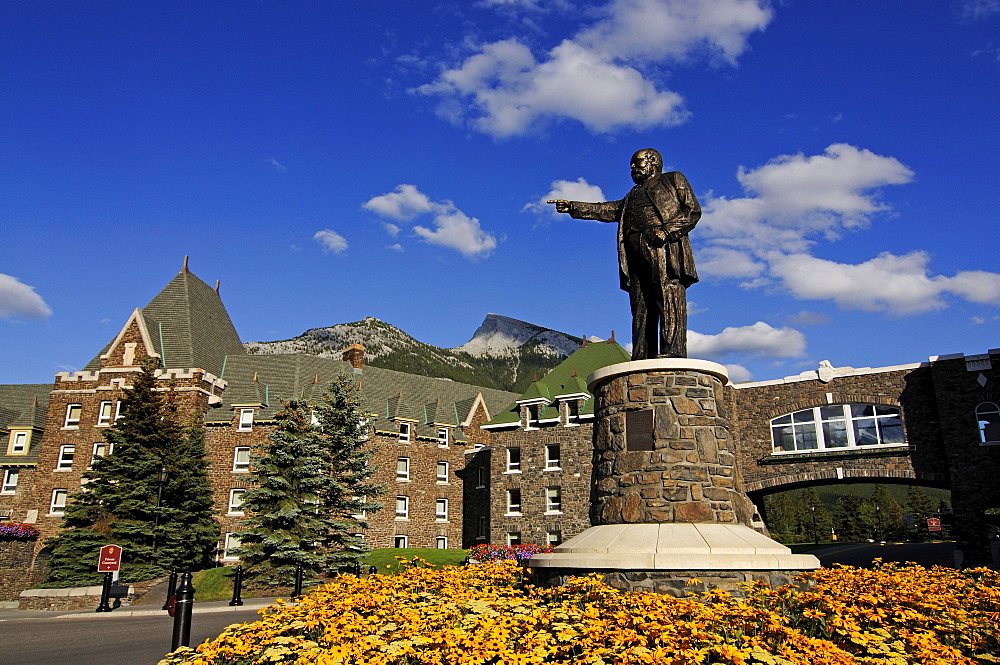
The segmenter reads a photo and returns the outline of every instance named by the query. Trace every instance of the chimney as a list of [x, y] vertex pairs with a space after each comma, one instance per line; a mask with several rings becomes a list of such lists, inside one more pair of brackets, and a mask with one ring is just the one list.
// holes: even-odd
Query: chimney
[[353, 344], [342, 350], [342, 358], [344, 362], [350, 363], [353, 369], [359, 371], [363, 368], [364, 362], [364, 347], [359, 344]]

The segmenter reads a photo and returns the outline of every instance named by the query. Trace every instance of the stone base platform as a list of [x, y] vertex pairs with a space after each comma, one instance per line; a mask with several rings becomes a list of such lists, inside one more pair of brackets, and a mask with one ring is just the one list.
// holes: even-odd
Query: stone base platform
[[[628, 524], [595, 526], [557, 547], [553, 553], [535, 555], [526, 563], [534, 572], [538, 584], [549, 586], [563, 584], [567, 577], [597, 572], [603, 574], [606, 584], [622, 589], [652, 591], [682, 596], [688, 592], [718, 588], [731, 592], [739, 592], [738, 585], [745, 582], [758, 581], [777, 586], [789, 583], [798, 573], [819, 568], [820, 562], [814, 555], [792, 554], [789, 548], [745, 526], [733, 524], [703, 523], [666, 523], [662, 524]], [[688, 580], [699, 579], [699, 584], [689, 585]]]

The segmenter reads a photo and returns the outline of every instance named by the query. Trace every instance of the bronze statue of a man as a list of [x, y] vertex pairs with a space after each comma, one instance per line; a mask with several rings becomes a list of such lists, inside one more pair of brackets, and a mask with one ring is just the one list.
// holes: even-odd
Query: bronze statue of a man
[[633, 360], [655, 358], [683, 358], [687, 356], [686, 338], [687, 318], [686, 288], [698, 280], [688, 234], [700, 219], [701, 208], [686, 178], [678, 171], [662, 173], [663, 163], [660, 153], [653, 149], [641, 149], [631, 157], [631, 175], [636, 186], [621, 200], [597, 203], [555, 200], [556, 210], [576, 218], [618, 223], [618, 251], [621, 288], [629, 293], [633, 322]]

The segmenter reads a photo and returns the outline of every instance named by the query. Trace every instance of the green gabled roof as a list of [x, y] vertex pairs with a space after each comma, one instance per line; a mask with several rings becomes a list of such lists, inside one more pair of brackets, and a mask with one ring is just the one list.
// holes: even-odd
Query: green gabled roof
[[[427, 377], [374, 367], [365, 367], [359, 374], [347, 362], [303, 354], [281, 354], [277, 355], [243, 355], [227, 357], [223, 378], [227, 383], [222, 405], [207, 412], [206, 423], [231, 423], [234, 400], [256, 387], [248, 386], [256, 373], [258, 385], [266, 387], [271, 407], [258, 414], [258, 420], [266, 420], [281, 409], [285, 400], [298, 399], [314, 402], [319, 400], [331, 380], [341, 372], [354, 376], [360, 386], [364, 411], [375, 416], [374, 427], [380, 431], [391, 432], [397, 430], [392, 418], [400, 417], [415, 420], [414, 435], [436, 439], [434, 422], [456, 426], [467, 416], [477, 397], [481, 393], [491, 415], [498, 412], [517, 396], [513, 393], [437, 378]], [[425, 422], [423, 409], [435, 406], [435, 420]], [[460, 433], [455, 429], [456, 440], [462, 440]]]
[[[631, 355], [614, 341], [588, 343], [578, 349], [544, 377], [532, 384], [528, 391], [490, 421], [486, 426], [516, 426], [520, 421], [520, 408], [517, 402], [544, 397], [551, 400], [554, 396], [587, 393], [585, 381], [585, 377], [596, 370], [609, 365], [631, 361]], [[558, 417], [554, 405], [543, 410], [540, 416], [542, 420]], [[593, 414], [593, 399], [589, 399], [584, 402], [581, 415]]]
[[[217, 375], [222, 373], [224, 356], [245, 355], [245, 350], [217, 291], [188, 271], [186, 266], [140, 311], [155, 349], [161, 356], [164, 368], [200, 368]], [[110, 341], [99, 354], [86, 365], [85, 370], [93, 371], [100, 368], [100, 356], [110, 348]]]
[[21, 385], [0, 385], [0, 465], [36, 464], [41, 441], [41, 432], [36, 432], [33, 436], [26, 455], [7, 455], [10, 439], [8, 428], [13, 427], [43, 429], [52, 384], [23, 384]]

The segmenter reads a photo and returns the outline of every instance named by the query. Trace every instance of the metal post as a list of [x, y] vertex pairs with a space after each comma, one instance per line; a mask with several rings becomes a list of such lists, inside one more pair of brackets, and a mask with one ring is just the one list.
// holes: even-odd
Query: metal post
[[172, 570], [168, 580], [168, 585], [165, 603], [163, 605], [161, 609], [163, 610], [167, 610], [171, 598], [174, 594], [176, 590], [178, 575], [176, 570]]
[[158, 547], [158, 533], [160, 514], [160, 510], [162, 502], [163, 487], [169, 475], [167, 468], [162, 465], [158, 475], [158, 488], [156, 510], [154, 517], [153, 551], [156, 551]]
[[109, 604], [110, 594], [112, 582], [112, 573], [108, 572], [104, 574], [104, 578], [101, 598], [99, 606], [95, 611], [98, 612], [111, 612], [112, 610]]
[[180, 585], [176, 591], [176, 600], [171, 651], [174, 651], [181, 646], [189, 646], [192, 614], [195, 590], [191, 583], [192, 575], [189, 571], [182, 574]]
[[352, 571], [359, 579], [362, 575], [362, 568], [359, 560], [355, 559], [352, 566]]
[[302, 591], [303, 573], [303, 569], [301, 564], [298, 564], [296, 568], [295, 577], [293, 597], [301, 596]]
[[880, 506], [876, 503], [875, 507], [877, 519], [878, 540], [880, 542], [884, 541], [881, 518], [881, 513]]
[[369, 575], [374, 575], [378, 573], [378, 569], [377, 566], [373, 565], [369, 567]]
[[812, 515], [812, 527], [814, 539], [814, 543], [818, 545], [818, 535], [816, 519], [816, 505], [810, 506]]
[[241, 594], [243, 575], [243, 570], [241, 565], [237, 565], [235, 569], [233, 588], [233, 593], [231, 601], [229, 603], [230, 606], [241, 606], [244, 604], [241, 598]]

